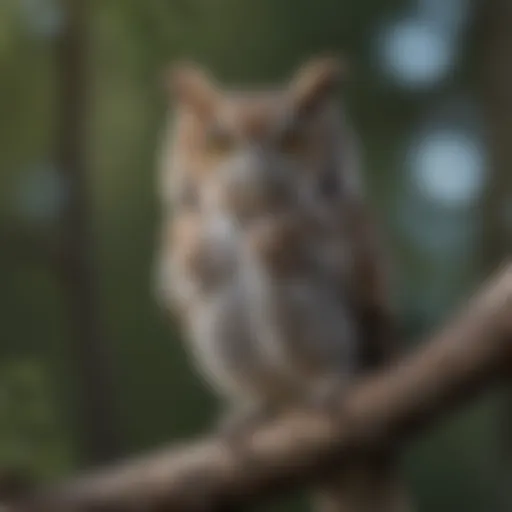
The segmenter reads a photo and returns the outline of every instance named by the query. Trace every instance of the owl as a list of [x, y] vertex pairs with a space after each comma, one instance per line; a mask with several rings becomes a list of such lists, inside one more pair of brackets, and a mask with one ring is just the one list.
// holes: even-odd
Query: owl
[[[177, 313], [199, 372], [237, 417], [250, 417], [263, 411], [280, 411], [290, 406], [322, 404], [360, 373], [388, 362], [395, 353], [392, 316], [387, 289], [388, 269], [361, 185], [357, 142], [344, 113], [338, 92], [346, 71], [338, 59], [318, 57], [302, 66], [283, 86], [232, 90], [220, 86], [207, 73], [192, 65], [176, 66], [168, 79], [175, 105], [164, 139], [158, 190], [162, 201], [162, 227], [157, 266], [157, 284], [160, 297], [167, 308]], [[367, 490], [356, 499], [369, 499]], [[378, 510], [365, 505], [361, 510]]]

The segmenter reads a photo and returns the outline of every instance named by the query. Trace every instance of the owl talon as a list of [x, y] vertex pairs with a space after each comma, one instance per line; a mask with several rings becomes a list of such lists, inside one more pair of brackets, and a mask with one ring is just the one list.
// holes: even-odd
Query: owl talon
[[217, 430], [222, 439], [227, 440], [229, 444], [238, 445], [244, 440], [251, 435], [257, 425], [270, 416], [268, 409], [264, 407], [254, 407], [256, 408], [246, 411], [239, 411], [223, 416], [217, 425]]
[[253, 462], [251, 451], [251, 439], [257, 425], [269, 416], [269, 411], [265, 408], [261, 407], [243, 411], [237, 411], [222, 417], [217, 425], [217, 431], [220, 437], [221, 441], [232, 454], [238, 459], [240, 464], [249, 465]]

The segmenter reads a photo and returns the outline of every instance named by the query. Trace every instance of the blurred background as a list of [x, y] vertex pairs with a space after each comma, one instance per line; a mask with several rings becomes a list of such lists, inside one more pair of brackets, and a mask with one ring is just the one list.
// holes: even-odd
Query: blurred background
[[[175, 326], [157, 306], [150, 288], [158, 219], [155, 176], [158, 142], [168, 104], [158, 81], [162, 71], [174, 58], [196, 58], [225, 82], [255, 84], [283, 80], [310, 55], [330, 49], [348, 55], [354, 74], [343, 94], [363, 145], [368, 193], [391, 242], [397, 276], [396, 299], [406, 339], [418, 340], [446, 317], [510, 253], [512, 236], [512, 3], [506, 0], [189, 0], [1, 0], [0, 15], [0, 467], [27, 467], [40, 479], [55, 478], [129, 454], [134, 454], [208, 429], [217, 411], [216, 401], [193, 372]], [[407, 477], [421, 511], [512, 511], [512, 398], [493, 392], [447, 419], [411, 447], [406, 459]], [[281, 503], [283, 510], [302, 510], [301, 497]]]

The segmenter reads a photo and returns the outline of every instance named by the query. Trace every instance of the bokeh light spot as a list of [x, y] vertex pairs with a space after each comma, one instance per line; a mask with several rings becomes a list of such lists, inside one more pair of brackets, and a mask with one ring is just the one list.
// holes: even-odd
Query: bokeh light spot
[[51, 223], [57, 220], [65, 199], [66, 193], [62, 180], [55, 168], [49, 165], [39, 165], [21, 177], [14, 195], [14, 208], [19, 216], [26, 220], [38, 223]]
[[431, 86], [445, 77], [452, 65], [454, 56], [454, 45], [452, 40], [438, 28], [435, 24], [420, 18], [412, 18], [398, 22], [386, 27], [379, 41], [382, 62], [385, 71], [395, 83], [409, 87], [420, 87]]
[[484, 151], [476, 138], [455, 131], [443, 130], [423, 137], [418, 143], [414, 145], [411, 154], [411, 169], [416, 187], [422, 194], [446, 207], [461, 207], [470, 206], [478, 197], [482, 191], [485, 181], [485, 162]]

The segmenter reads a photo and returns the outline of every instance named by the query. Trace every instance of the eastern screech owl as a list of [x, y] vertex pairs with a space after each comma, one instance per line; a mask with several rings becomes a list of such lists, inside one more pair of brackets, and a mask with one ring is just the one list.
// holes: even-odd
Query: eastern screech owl
[[382, 263], [365, 218], [356, 160], [355, 143], [332, 92], [341, 75], [338, 63], [327, 58], [307, 64], [287, 87], [259, 92], [223, 92], [195, 68], [179, 68], [173, 76], [174, 95], [178, 103], [170, 134], [166, 135], [160, 188], [166, 207], [158, 280], [163, 299], [181, 311], [199, 364], [219, 391], [236, 403], [266, 405], [276, 401], [285, 403], [321, 392], [326, 384], [344, 379], [362, 364], [363, 348], [362, 315], [387, 316]]
[[212, 386], [231, 403], [245, 409], [286, 406], [298, 402], [320, 399], [372, 359], [378, 362], [386, 353], [385, 345], [379, 346], [381, 338], [367, 335], [367, 324], [389, 325], [382, 266], [360, 190], [355, 143], [333, 93], [342, 73], [339, 63], [331, 59], [319, 59], [302, 68], [288, 86], [273, 90], [224, 92], [200, 71], [190, 67], [177, 68], [171, 81], [178, 108], [163, 145], [165, 149], [160, 186], [165, 207], [163, 236], [159, 259], [158, 285], [165, 303], [180, 312], [197, 362]]
[[176, 68], [171, 78], [172, 93], [177, 106], [164, 139], [164, 155], [159, 189], [164, 206], [163, 226], [158, 265], [158, 288], [165, 305], [178, 312], [201, 372], [229, 404], [246, 412], [263, 408], [278, 408], [320, 400], [360, 371], [388, 360], [392, 353], [390, 312], [386, 289], [387, 270], [360, 186], [356, 144], [335, 93], [343, 71], [336, 59], [316, 59], [300, 69], [291, 82], [281, 87], [252, 91], [224, 91], [200, 70], [186, 65]]

